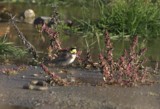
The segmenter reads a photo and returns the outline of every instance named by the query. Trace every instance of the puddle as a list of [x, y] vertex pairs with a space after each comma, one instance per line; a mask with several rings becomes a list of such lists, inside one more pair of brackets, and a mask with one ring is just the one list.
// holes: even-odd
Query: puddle
[[[44, 33], [44, 36], [40, 36], [40, 35], [31, 24], [21, 23], [19, 23], [17, 24], [19, 28], [23, 33], [26, 37], [26, 39], [34, 45], [38, 52], [39, 51], [41, 53], [45, 53], [47, 50], [48, 45], [49, 47], [49, 38]], [[148, 39], [146, 46], [148, 49], [148, 51], [146, 53], [147, 58], [149, 58], [150, 64], [154, 66], [156, 61], [158, 61], [160, 65], [160, 52], [159, 48], [160, 44], [160, 38], [153, 38], [149, 40]], [[0, 4], [1, 5], [6, 6], [7, 9], [11, 9], [13, 8], [15, 13], [21, 13], [20, 10], [23, 11], [27, 8], [31, 8], [34, 10], [35, 10], [37, 16], [49, 16], [50, 12], [51, 14], [51, 9], [48, 7], [43, 6], [43, 9], [41, 6], [33, 5], [21, 4], [23, 5], [13, 4]], [[84, 52], [86, 51], [86, 47], [87, 48], [84, 40], [83, 37], [70, 34], [71, 35], [65, 35], [62, 37], [61, 35], [60, 38], [62, 43], [62, 47], [66, 48], [66, 47], [68, 48], [72, 46], [76, 46], [78, 49], [83, 51]], [[119, 40], [113, 40], [112, 43], [113, 41], [114, 50], [113, 50], [115, 59], [116, 58], [123, 54], [124, 49], [129, 48], [129, 44], [131, 44], [127, 41], [122, 39], [117, 39]], [[9, 40], [10, 41], [14, 42], [16, 45], [25, 47], [24, 46], [21, 41], [17, 36], [17, 34], [11, 26], [11, 31], [10, 35]], [[94, 59], [98, 59], [99, 49], [100, 48], [96, 45], [98, 44], [96, 43], [90, 48], [92, 48], [91, 51], [93, 58]], [[60, 7], [60, 12], [62, 15], [63, 13], [66, 18], [70, 19], [71, 16], [75, 16], [77, 17], [75, 12], [73, 11], [69, 10], [72, 15], [68, 16], [68, 14], [66, 14], [66, 9], [64, 12], [65, 7]], [[8, 23], [6, 22], [0, 22], [0, 35], [8, 25]], [[104, 44], [101, 44], [101, 48], [103, 49]], [[76, 10], [73, 8], [77, 8], [76, 7], [72, 7], [72, 8], [72, 10]], [[103, 40], [103, 38], [100, 39]]]

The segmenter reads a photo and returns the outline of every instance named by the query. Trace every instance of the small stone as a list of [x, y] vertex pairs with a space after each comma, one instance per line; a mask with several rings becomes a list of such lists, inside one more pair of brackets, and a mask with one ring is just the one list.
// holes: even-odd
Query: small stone
[[33, 74], [34, 77], [38, 77], [40, 75], [36, 74]]
[[32, 80], [30, 83], [34, 85], [38, 83], [38, 80]]
[[76, 81], [75, 77], [71, 77], [70, 80], [71, 82], [75, 82]]
[[28, 89], [33, 90], [34, 88], [34, 86], [30, 84], [25, 84], [23, 87], [23, 89]]
[[31, 84], [25, 84], [23, 87], [23, 89], [27, 89], [40, 91], [48, 90], [48, 87], [46, 86], [35, 86]]
[[30, 84], [29, 87], [30, 90], [33, 90], [35, 87], [34, 86]]
[[48, 78], [48, 75], [46, 75], [45, 78]]
[[34, 105], [39, 106], [41, 105], [41, 103], [37, 103]]
[[148, 95], [153, 96], [159, 96], [159, 94], [154, 92], [148, 92]]
[[89, 64], [85, 66], [86, 69], [90, 69], [91, 68], [91, 64], [90, 66]]
[[32, 9], [28, 9], [24, 11], [24, 14], [25, 18], [35, 18], [35, 13]]
[[60, 74], [64, 73], [62, 69], [61, 71], [59, 71]]
[[55, 93], [56, 92], [52, 91], [51, 90], [50, 95], [55, 95]]
[[22, 77], [23, 79], [27, 77], [23, 75]]
[[43, 81], [36, 80], [32, 80], [30, 83], [37, 86], [47, 86], [47, 82]]
[[46, 86], [39, 86], [41, 87], [36, 87], [33, 89], [40, 91], [48, 90], [48, 87]]
[[36, 69], [39, 67], [35, 66], [33, 67]]
[[47, 83], [44, 81], [38, 81], [36, 85], [39, 86], [47, 86]]
[[68, 73], [68, 71], [64, 69], [61, 70], [57, 73], [61, 74]]

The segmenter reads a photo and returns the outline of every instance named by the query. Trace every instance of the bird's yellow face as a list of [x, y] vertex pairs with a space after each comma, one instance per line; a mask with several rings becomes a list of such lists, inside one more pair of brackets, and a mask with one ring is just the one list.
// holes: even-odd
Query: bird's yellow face
[[77, 49], [76, 48], [72, 48], [70, 51], [71, 54], [76, 54], [77, 53]]

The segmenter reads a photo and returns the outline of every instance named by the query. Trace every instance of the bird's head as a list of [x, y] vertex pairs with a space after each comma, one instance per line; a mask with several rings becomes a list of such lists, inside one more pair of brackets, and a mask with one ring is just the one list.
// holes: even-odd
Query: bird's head
[[72, 54], [76, 54], [77, 52], [77, 51], [76, 47], [72, 47], [70, 50], [71, 55]]

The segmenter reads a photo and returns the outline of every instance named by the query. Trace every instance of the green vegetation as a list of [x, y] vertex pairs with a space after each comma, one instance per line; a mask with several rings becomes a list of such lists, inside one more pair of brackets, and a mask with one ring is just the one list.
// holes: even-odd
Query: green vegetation
[[25, 56], [25, 55], [27, 52], [19, 47], [15, 46], [12, 42], [7, 42], [6, 38], [5, 37], [1, 37], [3, 38], [0, 38], [0, 58], [1, 60], [4, 59], [12, 58], [13, 60], [13, 58], [16, 59], [20, 58], [24, 56]]
[[138, 35], [147, 37], [149, 36], [153, 37], [154, 36], [159, 36], [160, 32], [158, 28], [160, 27], [160, 22], [159, 24], [160, 18], [160, 10], [159, 6], [160, 6], [158, 2], [153, 3], [151, 0], [113, 0], [106, 8], [105, 14], [102, 20], [100, 21], [102, 21], [101, 25], [104, 24], [108, 25], [107, 26], [107, 29], [113, 33], [117, 34], [121, 33], [129, 35]]
[[[112, 35], [120, 36], [131, 35], [129, 36], [138, 35], [144, 37], [157, 37], [160, 35], [160, 31], [159, 29], [160, 25], [159, 20], [160, 22], [160, 5], [158, 1], [153, 2], [150, 0], [113, 0], [110, 2], [106, 4], [101, 0], [97, 0], [99, 1], [95, 7], [98, 7], [99, 9], [99, 16], [96, 20], [88, 19], [78, 19], [77, 17], [76, 21], [80, 24], [79, 25], [80, 30], [88, 32], [95, 32], [105, 30], [107, 29]], [[96, 16], [97, 13], [92, 12], [89, 14], [93, 14], [90, 16]], [[97, 1], [95, 0], [94, 0], [92, 1]]]
[[[160, 11], [159, 6], [160, 6], [158, 1], [142, 0], [114, 0], [106, 2], [105, 0], [92, 0], [88, 3], [87, 0], [81, 0], [75, 1], [69, 4], [69, 2], [56, 0], [52, 1], [50, 0], [45, 5], [45, 1], [41, 0], [42, 1], [38, 4], [42, 4], [38, 6], [43, 6], [52, 2], [54, 5], [63, 6], [63, 8], [57, 11], [56, 7], [53, 8], [52, 17], [50, 24], [54, 24], [51, 28], [47, 25], [43, 24], [41, 31], [47, 33], [50, 39], [50, 43], [48, 51], [48, 57], [45, 59], [48, 61], [53, 62], [52, 59], [56, 58], [58, 54], [57, 51], [63, 50], [61, 43], [59, 39], [59, 35], [64, 37], [66, 34], [71, 32], [70, 36], [74, 34], [83, 37], [84, 41], [86, 45], [87, 53], [86, 60], [79, 56], [83, 53], [80, 51], [78, 55], [79, 59], [78, 64], [88, 68], [93, 66], [93, 68], [100, 68], [102, 72], [104, 77], [104, 81], [108, 84], [112, 84], [117, 83], [121, 85], [127, 85], [129, 86], [135, 83], [142, 83], [147, 82], [148, 73], [146, 69], [143, 65], [146, 59], [142, 57], [147, 49], [144, 47], [141, 49], [138, 42], [138, 36], [145, 37], [158, 37], [160, 33], [159, 26]], [[70, 84], [66, 81], [62, 81], [61, 77], [57, 76], [49, 71], [49, 69], [45, 66], [41, 60], [39, 61], [36, 50], [32, 46], [25, 38], [14, 22], [14, 18], [12, 23], [20, 37], [19, 38], [25, 43], [23, 43], [34, 57], [33, 64], [40, 65], [44, 71], [52, 77], [54, 82], [60, 85]], [[135, 36], [133, 42], [129, 48], [124, 50], [124, 53], [120, 55], [120, 58], [114, 60], [113, 53], [114, 47], [110, 40], [114, 36], [122, 37]], [[4, 58], [25, 56], [23, 55], [27, 52], [15, 46], [10, 42], [6, 42], [4, 37], [0, 43], [0, 55]], [[94, 49], [97, 53], [96, 55], [100, 53], [98, 63], [93, 62], [91, 58], [90, 52], [92, 51], [93, 45], [97, 45], [98, 50]], [[73, 16], [68, 15], [60, 12], [65, 8], [68, 12], [67, 7], [71, 7], [73, 12], [74, 12]], [[103, 32], [107, 30], [104, 38]], [[56, 51], [55, 54], [52, 55], [52, 51]], [[62, 17], [59, 20], [59, 14]], [[79, 16], [74, 16], [75, 13]], [[79, 10], [73, 10], [77, 8]], [[143, 44], [145, 47], [145, 41]], [[55, 29], [50, 29], [53, 27]]]
[[[104, 46], [104, 39], [103, 34], [106, 30], [109, 32], [111, 39], [116, 39], [120, 37], [132, 37], [136, 35], [141, 36], [139, 37], [151, 39], [152, 38], [159, 37], [160, 33], [160, 29], [159, 31], [160, 25], [159, 21], [160, 19], [160, 1], [158, 0], [26, 0], [2, 0], [9, 3], [10, 2], [18, 4], [17, 2], [26, 2], [22, 5], [18, 5], [15, 7], [21, 6], [22, 10], [24, 10], [28, 8], [33, 8], [33, 9], [37, 15], [38, 16], [50, 16], [50, 14], [52, 14], [51, 4], [57, 5], [58, 7], [58, 12], [60, 16], [60, 20], [62, 20], [62, 24], [58, 25], [57, 30], [60, 34], [60, 39], [64, 40], [68, 40], [66, 36], [75, 36], [82, 37], [80, 43], [83, 43], [81, 48], [86, 49], [89, 51], [94, 48], [95, 52], [96, 51], [100, 52], [103, 50]], [[68, 26], [66, 22], [67, 20], [71, 20], [74, 24], [70, 26]], [[96, 50], [95, 49], [94, 45], [98, 45], [96, 49]], [[32, 7], [31, 3], [35, 3], [33, 7]], [[158, 53], [158, 50], [155, 50], [156, 53]], [[63, 41], [66, 42], [68, 41]]]
[[[102, 31], [107, 29], [111, 35], [112, 36], [123, 36], [130, 35], [128, 36], [138, 35], [144, 37], [157, 37], [160, 35], [160, 31], [159, 29], [160, 25], [159, 20], [160, 22], [160, 4], [159, 0], [106, 0], [108, 1], [102, 0], [89, 0], [91, 1], [83, 0], [66, 0], [68, 1], [62, 0], [27, 0], [29, 1], [21, 0], [4, 0], [2, 1], [9, 2], [21, 2], [34, 3], [43, 5], [47, 5], [51, 4], [58, 5], [61, 12], [62, 11], [67, 10], [67, 13], [60, 13], [63, 18], [68, 18], [68, 16], [75, 22], [76, 26], [71, 29], [74, 30], [80, 30], [75, 32], [77, 32], [82, 31], [85, 35], [89, 32], [94, 33], [93, 35], [98, 32], [102, 33]], [[73, 14], [69, 13], [70, 10]]]
[[78, 13], [81, 14], [81, 17], [74, 17], [73, 15], [73, 22], [77, 25], [75, 25], [71, 28], [73, 32], [73, 30], [77, 33], [81, 33], [81, 36], [83, 36], [85, 40], [87, 48], [88, 48], [94, 44], [98, 44], [99, 51], [100, 50], [104, 48], [101, 48], [101, 47], [103, 43], [103, 35], [102, 33], [106, 30], [108, 30], [112, 39], [118, 38], [121, 37], [132, 37], [136, 35], [137, 35], [144, 38], [149, 38], [149, 39], [160, 36], [160, 29], [159, 31], [160, 25], [160, 2], [157, 0], [112, 0], [106, 3], [104, 0], [92, 0], [88, 6], [86, 2], [79, 2], [79, 8]]

